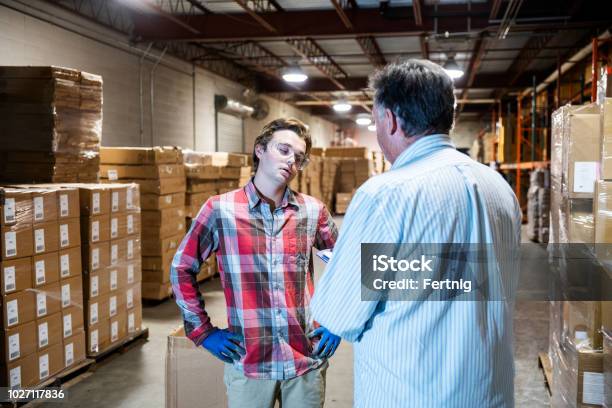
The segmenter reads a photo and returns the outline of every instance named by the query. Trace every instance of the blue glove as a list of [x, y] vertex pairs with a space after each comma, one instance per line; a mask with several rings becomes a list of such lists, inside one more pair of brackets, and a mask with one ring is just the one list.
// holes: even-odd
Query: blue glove
[[241, 356], [245, 354], [245, 350], [242, 346], [243, 339], [241, 335], [235, 334], [226, 329], [219, 329], [217, 328], [205, 338], [201, 345], [216, 357], [221, 360], [228, 363], [233, 363], [234, 360], [240, 360]]
[[339, 345], [341, 340], [339, 336], [333, 334], [329, 330], [322, 326], [321, 326], [315, 330], [308, 335], [309, 338], [317, 337], [320, 336], [321, 338], [316, 351], [314, 351], [313, 355], [320, 358], [328, 358], [332, 357]]

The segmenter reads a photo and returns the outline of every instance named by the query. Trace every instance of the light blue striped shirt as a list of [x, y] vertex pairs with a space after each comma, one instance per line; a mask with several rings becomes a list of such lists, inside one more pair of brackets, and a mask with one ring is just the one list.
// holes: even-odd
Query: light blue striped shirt
[[498, 256], [498, 249], [517, 250], [520, 243], [521, 212], [513, 191], [500, 175], [456, 150], [447, 135], [431, 135], [418, 140], [399, 156], [390, 171], [370, 179], [356, 193], [345, 216], [332, 260], [317, 285], [311, 305], [314, 319], [342, 338], [354, 343], [354, 407], [436, 407], [512, 407], [514, 370], [512, 335], [513, 302], [518, 278], [518, 263], [500, 262], [487, 270], [489, 281], [501, 286], [507, 300], [482, 302], [462, 301], [397, 301], [377, 302], [361, 300], [360, 259], [360, 243], [490, 243]]

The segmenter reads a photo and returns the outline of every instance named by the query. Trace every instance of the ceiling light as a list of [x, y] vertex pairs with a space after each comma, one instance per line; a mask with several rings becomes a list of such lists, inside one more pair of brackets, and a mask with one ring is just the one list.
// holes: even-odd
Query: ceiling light
[[334, 103], [333, 108], [336, 112], [347, 112], [351, 110], [352, 106], [345, 100], [341, 99]]
[[375, 132], [376, 130], [376, 125], [372, 124], [368, 126], [367, 129], [372, 132]]
[[465, 74], [464, 73], [463, 69], [457, 64], [454, 58], [455, 57], [449, 57], [444, 65], [444, 69], [449, 76], [453, 79], [456, 79], [461, 77]]
[[369, 115], [365, 114], [359, 114], [356, 119], [356, 123], [361, 126], [367, 126], [371, 124], [373, 122], [372, 121]]
[[293, 83], [301, 83], [307, 80], [308, 77], [302, 70], [298, 65], [293, 65], [288, 67], [284, 69], [282, 73], [282, 77], [286, 82]]

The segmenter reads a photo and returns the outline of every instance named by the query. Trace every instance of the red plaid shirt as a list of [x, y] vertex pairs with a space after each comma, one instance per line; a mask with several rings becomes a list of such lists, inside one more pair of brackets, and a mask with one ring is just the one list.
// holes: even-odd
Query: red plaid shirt
[[227, 305], [229, 331], [243, 335], [246, 354], [233, 365], [250, 378], [282, 380], [296, 377], [320, 365], [322, 361], [311, 356], [314, 344], [306, 335], [315, 328], [308, 306], [314, 290], [312, 247], [320, 249], [333, 248], [337, 237], [337, 229], [328, 211], [321, 202], [312, 197], [286, 189], [281, 205], [272, 212], [270, 207], [258, 194], [251, 180], [244, 188], [213, 197], [205, 203], [180, 246], [174, 258], [171, 269], [171, 280], [176, 301], [182, 312], [186, 334], [193, 341], [199, 345], [213, 328], [196, 280], [200, 265], [214, 251], [216, 256]]

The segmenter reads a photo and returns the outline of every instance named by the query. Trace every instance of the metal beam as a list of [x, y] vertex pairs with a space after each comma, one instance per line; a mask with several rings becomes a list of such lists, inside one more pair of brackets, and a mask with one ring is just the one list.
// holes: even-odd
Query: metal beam
[[490, 1], [491, 5], [491, 9], [489, 17], [490, 21], [496, 19], [499, 12], [501, 6], [502, 0], [492, 0]]
[[506, 72], [506, 76], [509, 80], [511, 86], [525, 71], [528, 66], [538, 55], [546, 45], [554, 36], [552, 33], [547, 35], [531, 37], [517, 56], [513, 63]]
[[231, 61], [234, 61], [247, 68], [270, 75], [277, 78], [281, 77], [281, 69], [288, 65], [285, 61], [259, 44], [253, 41], [242, 41], [240, 42], [232, 42], [216, 44], [214, 49], [219, 51], [219, 55], [224, 54], [228, 54], [235, 58], [226, 58]]
[[255, 20], [263, 27], [267, 30], [272, 33], [277, 33], [277, 29], [265, 19], [259, 13], [271, 12], [275, 9], [273, 5], [270, 1], [266, 0], [233, 0], [237, 3]]
[[337, 13], [345, 27], [350, 30], [353, 30], [353, 26], [350, 20], [345, 11], [346, 5], [346, 0], [331, 0], [332, 3]]
[[[467, 99], [468, 91], [472, 86], [476, 77], [477, 72], [479, 68], [486, 49], [486, 45], [487, 41], [484, 33], [481, 33], [475, 43], [474, 47], [468, 67], [466, 76], [467, 80], [462, 91], [460, 99]], [[457, 111], [460, 113], [463, 105], [458, 105]]]
[[418, 26], [422, 26], [423, 25], [422, 10], [421, 0], [413, 0], [412, 3], [412, 7], [414, 15], [415, 24]]
[[429, 47], [428, 42], [426, 38], [426, 34], [421, 34], [420, 39], [419, 37], [420, 42], [421, 54], [422, 58], [428, 60], [429, 58]]
[[356, 40], [358, 42], [365, 54], [373, 65], [376, 67], [381, 67], [387, 64], [384, 56], [381, 52], [375, 38], [370, 36], [366, 36], [364, 37], [357, 37]]
[[298, 54], [307, 59], [323, 74], [340, 89], [345, 89], [345, 86], [338, 79], [346, 79], [348, 76], [344, 70], [312, 39], [307, 38], [305, 39], [290, 39], [286, 41]]
[[130, 10], [115, 2], [109, 1], [85, 0], [55, 0], [49, 2], [63, 9], [70, 11], [104, 26], [126, 35], [130, 35], [133, 31], [134, 27]]

